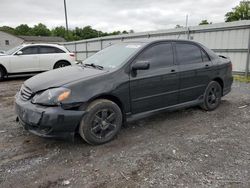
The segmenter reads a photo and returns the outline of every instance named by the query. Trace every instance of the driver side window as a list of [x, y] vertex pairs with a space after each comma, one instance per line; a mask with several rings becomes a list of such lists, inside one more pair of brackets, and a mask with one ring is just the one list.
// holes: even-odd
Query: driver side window
[[27, 55], [38, 54], [38, 47], [34, 46], [32, 47], [27, 47], [21, 50], [22, 51], [22, 55]]
[[138, 75], [145, 75], [159, 72], [160, 71], [164, 68], [175, 65], [174, 64], [174, 59], [172, 45], [171, 43], [161, 43], [159, 44], [158, 44], [151, 46], [143, 51], [136, 59], [136, 61], [148, 61], [150, 65], [150, 67], [148, 71], [138, 70]]

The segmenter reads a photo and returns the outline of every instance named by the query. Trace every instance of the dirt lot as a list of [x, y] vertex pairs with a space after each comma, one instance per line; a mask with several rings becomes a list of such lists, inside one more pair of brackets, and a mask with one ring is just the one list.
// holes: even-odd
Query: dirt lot
[[40, 138], [24, 131], [20, 125], [16, 123], [13, 107], [13, 98], [25, 78], [8, 80], [0, 83], [0, 187], [93, 187], [167, 187], [250, 187], [250, 84], [234, 83], [232, 92], [228, 96], [224, 97], [221, 106], [214, 112], [204, 112], [197, 107], [170, 113], [163, 113], [129, 124], [127, 128], [123, 128], [121, 132], [115, 140], [102, 146], [91, 146], [85, 143], [78, 137], [74, 143]]

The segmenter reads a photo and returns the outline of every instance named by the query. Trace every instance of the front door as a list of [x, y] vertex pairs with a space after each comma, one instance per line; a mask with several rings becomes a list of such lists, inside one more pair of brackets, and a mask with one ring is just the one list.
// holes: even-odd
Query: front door
[[17, 53], [10, 57], [11, 71], [11, 73], [30, 72], [35, 72], [40, 70], [39, 67], [39, 60], [38, 47], [36, 46], [32, 46], [30, 47], [25, 47], [19, 51], [21, 51], [21, 52], [18, 56], [18, 53]]
[[130, 79], [130, 88], [131, 106], [131, 110], [133, 114], [163, 108], [174, 105], [178, 103], [178, 93], [179, 81], [178, 68], [174, 61], [173, 48], [171, 42], [164, 42], [151, 45], [145, 49], [139, 54], [131, 65], [131, 66], [135, 63], [141, 61], [148, 61], [151, 67], [147, 70], [137, 70], [135, 74], [131, 70]]

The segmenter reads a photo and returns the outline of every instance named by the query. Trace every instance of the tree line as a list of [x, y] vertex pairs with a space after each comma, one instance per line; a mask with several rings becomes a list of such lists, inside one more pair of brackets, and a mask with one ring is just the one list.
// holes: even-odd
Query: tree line
[[122, 31], [116, 31], [108, 33], [109, 32], [104, 32], [94, 29], [90, 26], [86, 26], [82, 28], [77, 27], [74, 29], [69, 29], [68, 32], [64, 26], [59, 26], [51, 29], [47, 28], [47, 26], [41, 23], [37, 24], [32, 27], [30, 27], [26, 24], [22, 24], [14, 28], [13, 27], [5, 26], [0, 27], [0, 30], [14, 35], [36, 36], [56, 36], [64, 38], [68, 41], [80, 40], [84, 39], [88, 39], [92, 38], [101, 37], [112, 35], [126, 34], [135, 32], [133, 30], [127, 31], [126, 30]]
[[[132, 30], [128, 31], [124, 30], [125, 31], [104, 32], [94, 29], [90, 26], [86, 26], [81, 28], [77, 27], [73, 29], [65, 30], [67, 29], [63, 26], [59, 26], [51, 29], [47, 28], [47, 26], [41, 23], [38, 24], [31, 27], [26, 24], [22, 24], [14, 28], [13, 27], [5, 26], [0, 27], [0, 31], [2, 31], [15, 35], [38, 36], [57, 36], [65, 38], [68, 41], [87, 39], [112, 35], [126, 34], [135, 32]], [[250, 20], [250, 1], [248, 0], [243, 0], [235, 7], [229, 12], [225, 14], [225, 20], [226, 22], [230, 22], [240, 20]], [[198, 24], [200, 25], [213, 24], [207, 20], [203, 20]], [[176, 28], [182, 27], [184, 26], [176, 25]]]

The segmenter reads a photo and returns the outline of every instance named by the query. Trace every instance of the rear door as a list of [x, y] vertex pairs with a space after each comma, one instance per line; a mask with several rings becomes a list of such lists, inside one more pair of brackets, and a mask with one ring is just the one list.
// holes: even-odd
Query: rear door
[[63, 59], [65, 52], [62, 50], [58, 48], [50, 46], [40, 46], [39, 48], [40, 58], [40, 62], [39, 67], [40, 65], [41, 70], [49, 70], [53, 69], [54, 66], [57, 61]]
[[148, 61], [150, 64], [150, 68], [147, 70], [137, 70], [136, 74], [130, 74], [130, 95], [131, 99], [132, 113], [137, 113], [154, 110], [168, 106], [174, 105], [178, 103], [178, 88], [179, 84], [178, 69], [177, 65], [174, 64], [174, 57], [172, 43], [170, 42], [166, 42], [162, 43], [158, 43], [150, 46], [143, 51], [138, 55], [134, 61], [131, 66], [138, 61]]
[[11, 73], [30, 72], [33, 72], [40, 71], [39, 65], [39, 61], [38, 46], [32, 46], [28, 47], [25, 47], [20, 50], [21, 52], [22, 50], [22, 54], [19, 55], [18, 56], [16, 52], [13, 56], [10, 57], [11, 70]]
[[177, 58], [176, 58], [179, 65], [180, 83], [180, 103], [191, 101], [198, 99], [203, 95], [207, 85], [209, 83], [211, 74], [212, 63], [210, 59], [204, 50], [199, 46], [194, 43], [184, 42], [176, 42], [175, 44], [176, 54]]

